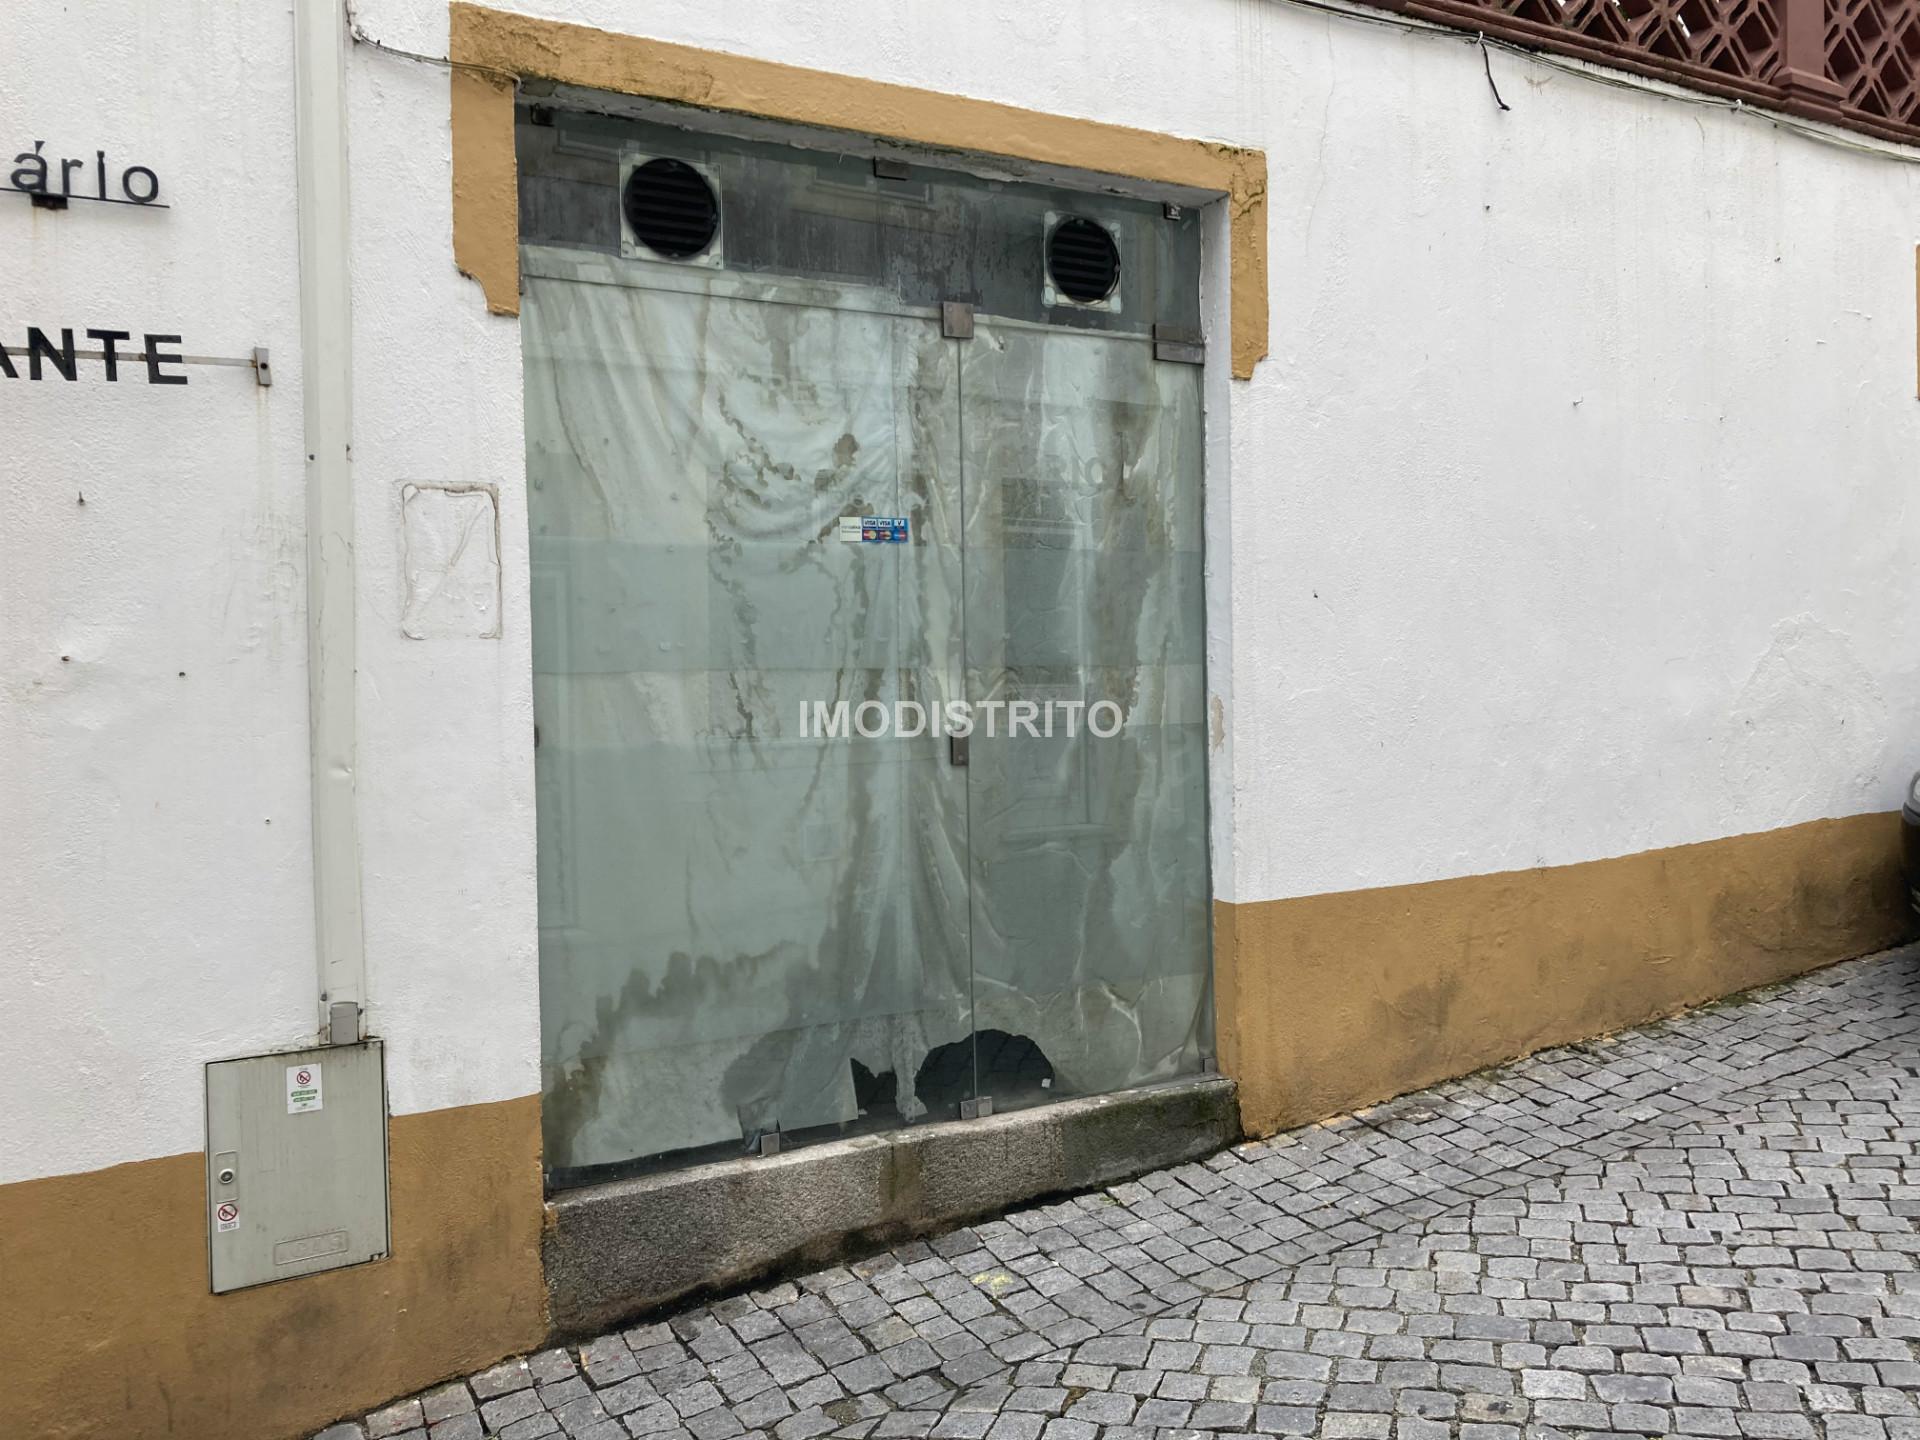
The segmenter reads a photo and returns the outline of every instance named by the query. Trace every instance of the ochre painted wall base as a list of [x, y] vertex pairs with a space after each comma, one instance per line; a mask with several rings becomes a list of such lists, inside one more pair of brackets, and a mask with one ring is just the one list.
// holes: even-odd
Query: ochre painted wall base
[[390, 1260], [218, 1296], [208, 1290], [204, 1159], [194, 1153], [0, 1187], [0, 1434], [44, 1440], [146, 1440], [155, 1436], [200, 1440], [289, 1440], [339, 1417], [539, 1344], [547, 1329], [538, 1243], [543, 1219], [538, 1096], [394, 1118], [390, 1132], [393, 1250]]
[[[1217, 908], [1218, 1027], [1223, 1068], [1239, 1082], [1243, 1126], [1255, 1135], [1328, 1116], [1541, 1048], [1649, 1020], [1686, 1006], [1900, 942], [1909, 933], [1896, 815], [1868, 815], [1578, 865]], [[198, 1440], [280, 1440], [541, 1343], [548, 1330], [540, 1262], [539, 1098], [397, 1117], [390, 1130], [394, 1255], [387, 1261], [217, 1297], [206, 1289], [204, 1162], [198, 1153], [0, 1187], [0, 1341], [8, 1422], [40, 1440], [135, 1440], [192, 1435]]]
[[1574, 865], [1216, 908], [1216, 974], [1221, 1064], [1239, 1084], [1244, 1128], [1257, 1136], [1340, 1113], [1542, 1048], [1641, 1023], [1698, 1003], [1898, 943], [1909, 933], [1897, 814], [1872, 814]]

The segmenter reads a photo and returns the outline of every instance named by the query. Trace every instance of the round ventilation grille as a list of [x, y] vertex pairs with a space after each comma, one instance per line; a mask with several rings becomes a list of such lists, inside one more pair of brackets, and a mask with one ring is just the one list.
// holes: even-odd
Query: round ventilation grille
[[711, 245], [719, 225], [718, 200], [706, 179], [691, 165], [673, 158], [656, 158], [636, 167], [627, 181], [623, 197], [624, 214], [636, 238], [649, 249], [667, 258], [684, 259], [698, 255]]
[[1111, 295], [1119, 279], [1119, 254], [1112, 236], [1106, 228], [1090, 220], [1075, 217], [1062, 220], [1054, 229], [1047, 244], [1047, 266], [1055, 287], [1070, 300], [1085, 304], [1098, 303]]

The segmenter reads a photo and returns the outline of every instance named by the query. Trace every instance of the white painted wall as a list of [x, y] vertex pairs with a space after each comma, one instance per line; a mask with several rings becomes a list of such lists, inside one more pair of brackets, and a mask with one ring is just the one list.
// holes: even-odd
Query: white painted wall
[[[518, 322], [487, 314], [478, 287], [453, 269], [447, 79], [444, 70], [362, 51], [349, 73], [355, 286], [355, 415], [358, 549], [362, 839], [371, 1025], [390, 1041], [389, 1090], [395, 1111], [406, 1112], [534, 1094], [540, 1089], [532, 694]], [[409, 639], [402, 631], [401, 490], [408, 482], [499, 486], [502, 590], [500, 638]], [[444, 33], [427, 53], [445, 54]]]
[[1920, 522], [1908, 500], [1920, 438], [1915, 388], [1913, 247], [1920, 182], [1913, 165], [1848, 154], [1743, 118], [1608, 88], [1501, 55], [1492, 64], [1512, 113], [1494, 108], [1474, 49], [1424, 37], [1397, 38], [1273, 9], [1274, 50], [1316, 57], [1275, 126], [1274, 355], [1235, 407], [1237, 899], [1254, 900], [1585, 860], [1897, 806], [1920, 747], [1914, 575]]
[[[827, 0], [520, 0], [519, 9], [666, 39], [1266, 149], [1272, 178], [1273, 355], [1251, 383], [1210, 387], [1232, 484], [1214, 524], [1231, 764], [1219, 777], [1222, 897], [1248, 901], [1599, 857], [1896, 805], [1916, 744], [1915, 512], [1904, 494], [1920, 428], [1914, 371], [1915, 170], [1727, 114], [1601, 86], [1503, 54], [1492, 65], [1511, 112], [1496, 110], [1474, 48], [1251, 0], [1184, 0], [1169, 44], [1171, 0], [990, 0], [966, 6]], [[186, 389], [0, 381], [0, 960], [12, 1043], [0, 1047], [0, 1182], [198, 1148], [202, 1061], [302, 1041], [314, 1026], [304, 656], [304, 557], [288, 4], [74, 2], [0, 9], [0, 53], [17, 57], [0, 92], [0, 161], [39, 137], [58, 155], [107, 149], [160, 171], [172, 210], [40, 212], [0, 193], [0, 343], [20, 344], [28, 323], [179, 331], [199, 354], [274, 349], [276, 386], [258, 392], [244, 371], [196, 371]], [[363, 47], [351, 57], [362, 824], [372, 1026], [389, 1039], [392, 1101], [400, 1113], [532, 1093], [538, 1086], [530, 683], [517, 334], [452, 267], [446, 73]], [[408, 481], [499, 485], [503, 583], [500, 639], [405, 637], [398, 497]], [[439, 0], [358, 0], [365, 31], [409, 50], [445, 53]]]
[[287, 1044], [314, 1026], [305, 682], [303, 516], [288, 22], [283, 8], [196, 0], [151, 7], [79, 0], [0, 10], [0, 170], [38, 138], [57, 154], [145, 163], [160, 175], [165, 212], [77, 202], [57, 213], [0, 192], [0, 343], [23, 345], [28, 324], [180, 333], [189, 352], [237, 357], [268, 345], [277, 384], [261, 391], [246, 369], [192, 369], [187, 387], [149, 388], [136, 365], [111, 386], [85, 361], [78, 380], [0, 381], [0, 981], [8, 1041], [0, 1044], [0, 1182], [195, 1149], [202, 1143], [201, 1061]]
[[[1920, 528], [1903, 495], [1920, 432], [1914, 369], [1915, 158], [1856, 154], [1781, 130], [1766, 119], [1615, 88], [1503, 52], [1490, 58], [1508, 113], [1496, 107], [1476, 48], [1449, 33], [1412, 35], [1263, 0], [1196, 0], [1180, 6], [1180, 43], [1167, 44], [1167, 0], [1001, 0], [966, 6], [659, 0], [640, 20], [619, 0], [522, 0], [508, 8], [667, 40], [1266, 149], [1272, 180], [1272, 358], [1229, 399], [1231, 550], [1219, 559], [1232, 618], [1215, 613], [1215, 657], [1231, 649], [1229, 771], [1216, 778], [1217, 893], [1242, 902], [1591, 859], [1896, 806], [1920, 747], [1912, 571]], [[393, 43], [444, 54], [444, 20], [433, 0], [365, 0], [363, 25]]]
[[[290, 5], [73, 3], [0, 9], [0, 53], [14, 58], [0, 96], [0, 162], [42, 137], [53, 153], [91, 156], [96, 146], [159, 171], [168, 211], [77, 204], [57, 214], [0, 193], [0, 343], [22, 345], [27, 324], [180, 332], [191, 352], [236, 356], [271, 347], [275, 385], [261, 391], [246, 370], [191, 370], [187, 388], [108, 385], [85, 363], [78, 382], [0, 382], [0, 974], [12, 1042], [0, 1046], [0, 1183], [198, 1149], [203, 1142], [202, 1063], [310, 1041], [315, 1026], [305, 636], [305, 564]], [[539, 1088], [530, 732], [517, 336], [451, 268], [444, 72], [360, 61], [354, 71], [356, 397], [362, 825], [371, 1029], [388, 1038], [390, 1102], [398, 1113], [526, 1095]], [[400, 491], [404, 481], [501, 481], [508, 621], [502, 640], [409, 640], [400, 635]]]

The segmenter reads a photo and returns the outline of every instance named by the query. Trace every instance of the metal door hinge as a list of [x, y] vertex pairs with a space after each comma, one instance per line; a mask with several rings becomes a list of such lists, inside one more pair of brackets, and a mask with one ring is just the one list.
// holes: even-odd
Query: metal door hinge
[[961, 1100], [960, 1105], [960, 1118], [964, 1120], [978, 1119], [991, 1117], [993, 1113], [993, 1100], [991, 1096], [983, 1096], [973, 1099]]
[[875, 157], [872, 165], [874, 177], [889, 180], [907, 180], [911, 178], [911, 169], [909, 163], [903, 160], [884, 157]]
[[949, 755], [950, 765], [957, 768], [966, 768], [970, 761], [970, 737], [949, 734]]
[[946, 339], [969, 340], [974, 336], [974, 307], [971, 303], [956, 301], [943, 301], [941, 305], [942, 334]]
[[1204, 339], [1199, 331], [1165, 325], [1155, 324], [1153, 331], [1155, 359], [1163, 362], [1199, 365], [1204, 363], [1205, 355]]

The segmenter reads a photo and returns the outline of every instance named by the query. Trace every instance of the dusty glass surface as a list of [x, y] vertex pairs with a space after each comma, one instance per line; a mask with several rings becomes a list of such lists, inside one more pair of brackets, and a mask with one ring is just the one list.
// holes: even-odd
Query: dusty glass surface
[[999, 712], [1001, 734], [971, 739], [968, 806], [975, 1017], [981, 1086], [1001, 1110], [1059, 1095], [1092, 1094], [1193, 1073], [1210, 1050], [1201, 522], [1199, 368], [1155, 361], [1151, 344], [1131, 338], [982, 321], [961, 357], [965, 532], [966, 686], [971, 699], [1032, 704], [1053, 733], [1029, 723], [1013, 734], [1011, 710]]
[[[977, 1095], [1005, 1107], [1193, 1074], [1210, 1052], [1200, 549], [1201, 371], [1155, 360], [1150, 329], [1197, 317], [1198, 228], [1137, 201], [990, 182], [917, 166], [908, 181], [876, 179], [869, 162], [569, 114], [521, 126], [524, 351], [533, 599], [546, 1162], [561, 1185], [652, 1164], [738, 1153], [775, 1129], [786, 1144], [954, 1116]], [[963, 757], [943, 737], [805, 733], [807, 705], [1079, 701], [1079, 736], [974, 735]], [[721, 226], [709, 253], [676, 264], [623, 245], [619, 198], [623, 167], [664, 154], [696, 164], [720, 194]], [[1122, 279], [1104, 308], [1054, 304], [1043, 281], [1046, 226], [1070, 212], [1112, 228]], [[944, 337], [935, 302], [959, 296], [977, 305], [973, 338]], [[1123, 723], [1111, 739], [1085, 732], [1085, 706], [1106, 700]], [[899, 543], [870, 543], [845, 521], [903, 520]]]
[[[854, 1070], [913, 1073], [930, 1048], [969, 1036], [963, 809], [932, 748], [893, 738], [801, 738], [802, 701], [957, 695], [957, 366], [937, 327], [917, 318], [723, 295], [724, 275], [676, 291], [618, 284], [619, 263], [591, 257], [568, 265], [529, 252], [523, 302], [534, 572], [546, 1122], [550, 1165], [565, 1171], [860, 1119]], [[839, 542], [840, 515], [910, 515], [927, 544], [879, 546]]]

